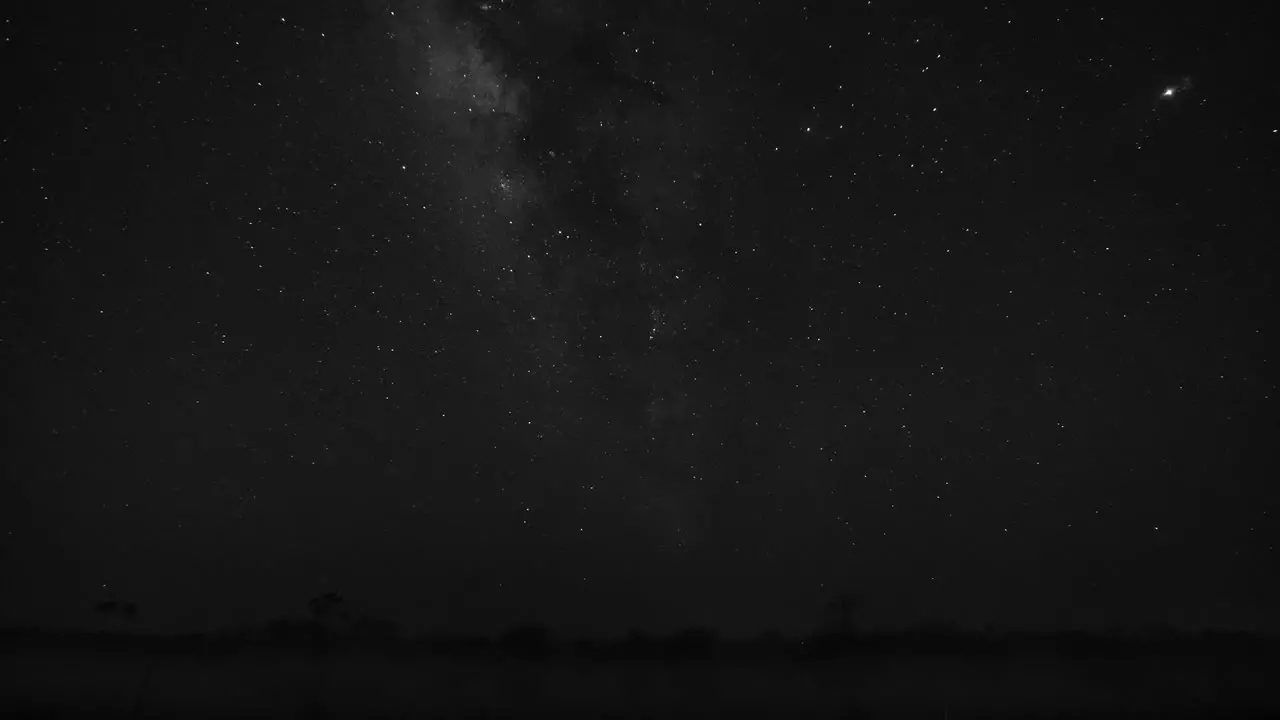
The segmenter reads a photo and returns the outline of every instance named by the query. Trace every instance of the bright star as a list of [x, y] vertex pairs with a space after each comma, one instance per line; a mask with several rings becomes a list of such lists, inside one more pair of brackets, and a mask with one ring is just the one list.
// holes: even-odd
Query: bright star
[[1193, 85], [1191, 77], [1184, 77], [1177, 83], [1166, 87], [1160, 95], [1164, 98], [1169, 98], [1173, 97], [1179, 93], [1192, 89]]

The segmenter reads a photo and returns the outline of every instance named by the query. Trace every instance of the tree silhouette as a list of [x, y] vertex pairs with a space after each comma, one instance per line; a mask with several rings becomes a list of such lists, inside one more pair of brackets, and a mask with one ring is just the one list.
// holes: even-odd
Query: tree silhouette
[[308, 601], [308, 608], [311, 618], [310, 628], [314, 635], [330, 640], [336, 640], [341, 637], [354, 642], [385, 641], [397, 638], [401, 631], [394, 621], [351, 606], [342, 595], [330, 592], [318, 596]]
[[311, 617], [311, 629], [315, 640], [326, 642], [336, 639], [343, 614], [343, 597], [337, 593], [329, 592], [311, 599], [308, 603], [308, 607]]
[[855, 617], [855, 612], [863, 606], [862, 597], [852, 594], [844, 593], [837, 596], [828, 602], [825, 609], [825, 624], [829, 630], [844, 634], [852, 634], [856, 628]]
[[340, 611], [342, 606], [343, 600], [342, 596], [336, 593], [330, 592], [311, 599], [308, 603], [308, 607], [312, 618], [318, 622], [323, 622], [328, 619], [335, 617]]
[[116, 614], [118, 604], [114, 601], [102, 601], [96, 606], [95, 611], [104, 618], [104, 630], [109, 629], [111, 618]]
[[136, 622], [138, 613], [136, 605], [131, 602], [121, 602], [114, 600], [102, 601], [95, 607], [95, 611], [104, 618], [105, 629], [110, 629], [113, 619], [118, 619], [121, 624], [130, 625]]

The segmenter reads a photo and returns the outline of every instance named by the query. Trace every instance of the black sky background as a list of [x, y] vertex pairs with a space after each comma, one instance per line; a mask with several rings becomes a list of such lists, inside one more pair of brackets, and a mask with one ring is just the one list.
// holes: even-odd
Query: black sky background
[[4, 313], [8, 451], [0, 501], [0, 620], [17, 625], [94, 627], [93, 605], [109, 597], [137, 602], [149, 630], [199, 630], [304, 613], [306, 600], [328, 590], [410, 627], [493, 631], [522, 621], [599, 634], [708, 625], [730, 634], [812, 630], [831, 597], [859, 594], [866, 625], [894, 628], [927, 620], [1012, 627], [1276, 627], [1277, 586], [1274, 381], [1265, 350], [1271, 322], [1278, 81], [1266, 69], [1274, 14], [1259, 5], [1210, 5], [1184, 16], [1127, 4], [1111, 10], [1072, 6], [797, 3], [369, 2], [277, 3], [5, 9], [3, 62], [26, 76], [7, 100]]

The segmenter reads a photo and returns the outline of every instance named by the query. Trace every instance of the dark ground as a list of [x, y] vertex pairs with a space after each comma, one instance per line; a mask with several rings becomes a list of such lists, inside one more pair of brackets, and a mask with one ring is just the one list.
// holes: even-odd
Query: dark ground
[[532, 627], [513, 631], [497, 639], [439, 635], [408, 640], [337, 638], [300, 623], [260, 633], [159, 637], [95, 634], [9, 633], [4, 654], [4, 711], [43, 717], [520, 717], [550, 715], [561, 717], [781, 716], [792, 717], [1265, 717], [1280, 712], [1280, 699], [1266, 681], [1276, 676], [1277, 639], [1245, 634], [1181, 634], [1152, 632], [1121, 637], [1074, 634], [978, 635], [926, 630], [892, 635], [814, 635], [802, 640], [768, 636], [750, 641], [722, 641], [709, 632], [690, 631], [664, 638], [636, 635], [610, 643], [558, 641]]

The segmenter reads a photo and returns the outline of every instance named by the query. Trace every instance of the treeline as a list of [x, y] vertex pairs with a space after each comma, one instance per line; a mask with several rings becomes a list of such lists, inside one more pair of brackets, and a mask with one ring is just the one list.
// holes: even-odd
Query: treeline
[[315, 620], [277, 619], [259, 628], [172, 635], [73, 631], [63, 632], [24, 628], [0, 630], [0, 647], [107, 648], [182, 654], [223, 655], [272, 650], [335, 653], [365, 651], [411, 656], [442, 656], [483, 660], [529, 660], [574, 659], [627, 662], [712, 661], [718, 662], [817, 661], [881, 657], [898, 654], [920, 654], [988, 657], [1042, 655], [1082, 658], [1149, 654], [1242, 657], [1279, 657], [1280, 636], [1238, 631], [1181, 631], [1167, 626], [1115, 633], [994, 631], [970, 632], [939, 625], [926, 625], [900, 632], [820, 632], [797, 638], [769, 632], [750, 639], [728, 639], [707, 628], [691, 628], [667, 636], [633, 632], [617, 639], [561, 639], [542, 626], [517, 626], [495, 637], [441, 632], [404, 636], [390, 623], [375, 623], [337, 629]]

